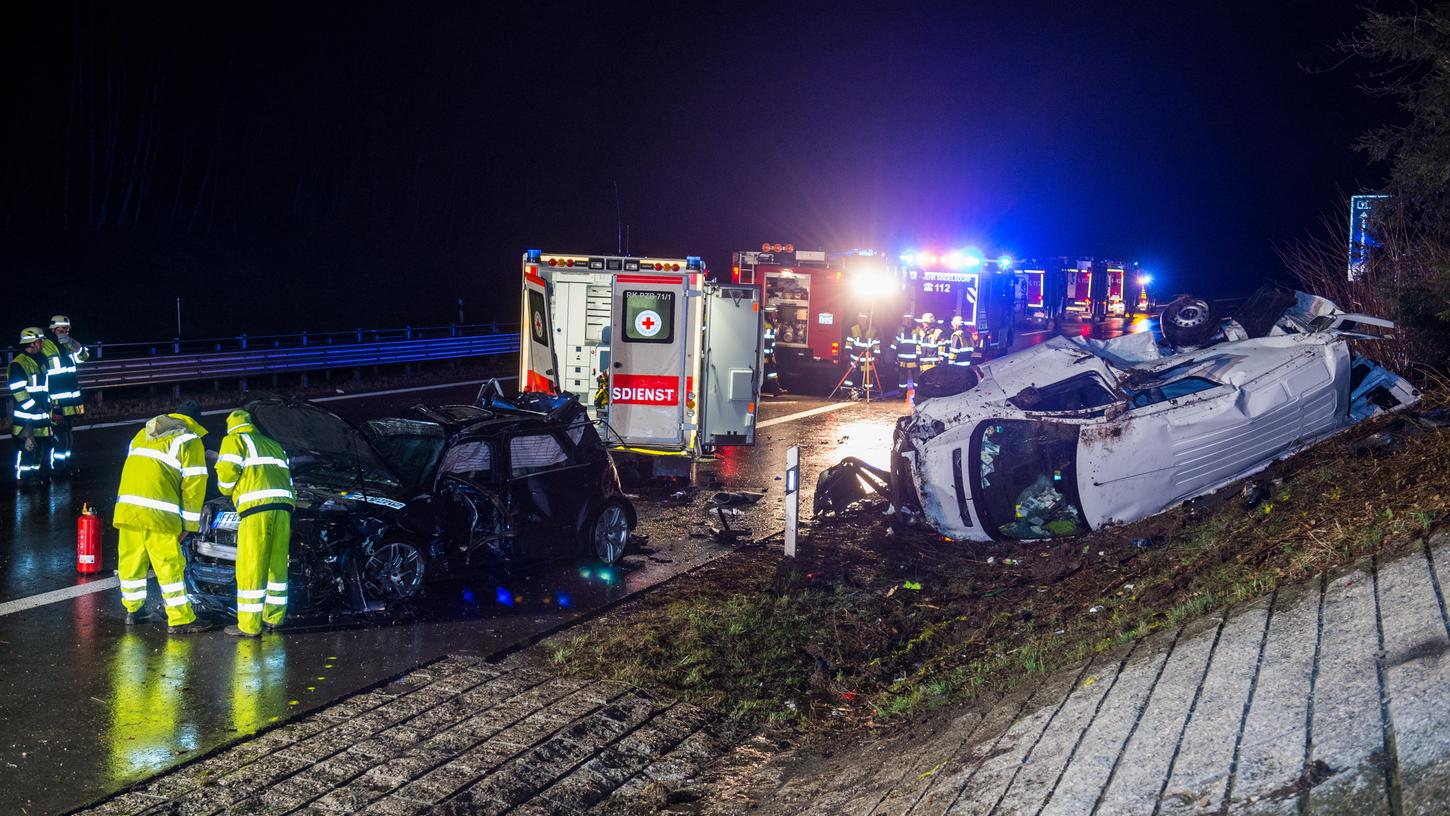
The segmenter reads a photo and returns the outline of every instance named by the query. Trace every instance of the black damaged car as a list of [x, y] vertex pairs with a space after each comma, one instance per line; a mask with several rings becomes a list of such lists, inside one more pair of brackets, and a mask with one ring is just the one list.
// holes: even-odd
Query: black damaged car
[[[404, 416], [372, 420], [357, 428], [318, 404], [277, 396], [245, 405], [257, 427], [287, 449], [297, 498], [290, 545], [289, 618], [391, 612], [420, 595], [431, 579], [479, 572], [517, 562], [582, 557], [613, 564], [621, 558], [637, 519], [605, 446], [581, 405], [573, 398], [527, 393], [510, 402], [496, 397], [483, 406], [414, 406]], [[215, 498], [205, 504], [200, 532], [183, 541], [188, 594], [201, 609], [224, 614], [234, 614], [237, 515], [226, 498]]]

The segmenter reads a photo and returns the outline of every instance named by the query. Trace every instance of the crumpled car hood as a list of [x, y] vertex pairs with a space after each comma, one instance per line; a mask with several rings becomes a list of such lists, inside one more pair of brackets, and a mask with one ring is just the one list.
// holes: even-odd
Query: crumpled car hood
[[385, 474], [389, 469], [359, 430], [331, 411], [306, 401], [282, 398], [268, 398], [249, 403], [246, 407], [259, 429], [275, 440], [293, 457], [306, 453], [318, 458], [338, 460], [369, 466]]

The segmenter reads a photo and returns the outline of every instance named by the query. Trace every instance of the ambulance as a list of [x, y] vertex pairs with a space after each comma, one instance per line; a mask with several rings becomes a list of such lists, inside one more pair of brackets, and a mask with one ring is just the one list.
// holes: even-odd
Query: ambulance
[[[599, 255], [528, 250], [522, 257], [520, 384], [524, 391], [571, 392], [606, 426], [602, 434], [614, 447], [615, 456], [643, 469], [647, 475], [690, 478], [697, 458], [723, 446], [753, 445], [762, 369], [762, 308], [760, 287], [707, 281], [706, 265], [698, 257], [668, 258]], [[594, 406], [602, 374], [608, 398], [601, 407]]]

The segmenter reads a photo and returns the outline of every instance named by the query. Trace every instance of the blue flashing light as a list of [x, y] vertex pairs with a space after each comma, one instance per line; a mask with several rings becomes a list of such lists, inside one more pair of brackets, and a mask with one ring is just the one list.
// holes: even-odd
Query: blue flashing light
[[984, 256], [980, 249], [974, 246], [969, 246], [959, 251], [963, 265], [969, 268], [973, 268], [981, 266], [984, 261]]
[[572, 601], [569, 595], [560, 591], [557, 596], [557, 603], [562, 608], [568, 608], [572, 606]]
[[687, 256], [687, 269], [696, 270], [701, 269], [701, 260], [700, 256]]
[[538, 249], [527, 249], [527, 255], [528, 261], [537, 263], [541, 261], [542, 250]]
[[914, 252], [907, 252], [900, 255], [899, 257], [902, 262], [909, 265], [915, 261], [916, 255]]
[[1000, 268], [1005, 269], [1011, 268], [1013, 264], [1013, 260], [1012, 256], [1004, 254], [997, 259], [997, 262]]
[[470, 587], [464, 587], [462, 593], [462, 598], [465, 604], [471, 606], [477, 605], [476, 597], [473, 591]]
[[514, 599], [510, 591], [501, 586], [496, 589], [496, 601], [500, 604], [509, 607], [514, 606]]

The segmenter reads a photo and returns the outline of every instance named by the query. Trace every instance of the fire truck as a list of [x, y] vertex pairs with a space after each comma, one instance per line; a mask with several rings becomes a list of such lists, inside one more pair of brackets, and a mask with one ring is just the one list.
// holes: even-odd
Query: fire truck
[[766, 308], [774, 307], [776, 363], [783, 378], [830, 378], [844, 370], [848, 357], [841, 351], [851, 327], [863, 313], [874, 324], [883, 349], [890, 345], [904, 302], [899, 269], [891, 265], [886, 255], [873, 250], [826, 251], [797, 249], [793, 244], [766, 244], [758, 251], [738, 251], [732, 254], [731, 283], [758, 287]]
[[[674, 258], [632, 257], [528, 250], [522, 260], [520, 382], [525, 391], [570, 392], [607, 426], [618, 459], [636, 458], [649, 475], [690, 477], [697, 456], [722, 446], [753, 445], [761, 371], [762, 311], [758, 286], [708, 282], [706, 265], [698, 257]], [[601, 408], [593, 405], [601, 374], [606, 381], [608, 399]]]
[[[1130, 284], [1128, 270], [1137, 266], [1117, 261], [1085, 258], [1074, 259], [1059, 258], [1045, 270], [1049, 275], [1055, 266], [1062, 283], [1061, 317], [1072, 320], [1101, 320], [1107, 317], [1119, 317], [1127, 315], [1130, 310], [1127, 304]], [[1052, 287], [1049, 279], [1046, 289], [1049, 293], [1047, 300], [1048, 311], [1055, 307], [1050, 291]]]
[[930, 312], [949, 337], [952, 317], [961, 317], [976, 359], [1007, 351], [1012, 344], [1017, 296], [1017, 280], [1011, 259], [986, 260], [969, 253], [949, 252], [942, 255], [930, 253], [915, 253], [901, 257], [911, 313], [915, 318]]

